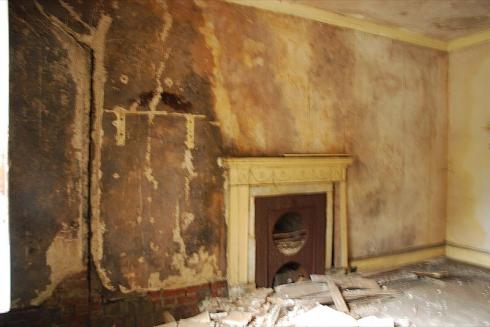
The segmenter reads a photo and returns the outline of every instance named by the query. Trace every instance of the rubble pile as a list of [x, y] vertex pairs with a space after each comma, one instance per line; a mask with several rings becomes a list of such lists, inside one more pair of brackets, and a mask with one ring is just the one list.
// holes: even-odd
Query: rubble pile
[[[361, 318], [350, 312], [347, 303], [354, 300], [372, 297], [387, 296], [398, 294], [399, 292], [380, 287], [375, 280], [358, 276], [346, 275], [312, 275], [310, 280], [276, 286], [275, 288], [260, 288], [247, 291], [243, 291], [241, 295], [227, 298], [210, 298], [201, 304], [201, 314], [191, 318], [168, 322], [157, 327], [203, 327], [207, 326], [240, 327], [249, 326], [272, 327], [341, 326], [350, 327], [387, 326], [394, 327], [394, 322], [392, 318], [379, 318], [372, 316]], [[327, 305], [335, 305], [336, 310]]]

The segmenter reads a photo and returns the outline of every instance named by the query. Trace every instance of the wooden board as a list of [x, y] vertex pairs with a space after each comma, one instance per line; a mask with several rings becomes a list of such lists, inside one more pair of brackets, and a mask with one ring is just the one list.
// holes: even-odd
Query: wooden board
[[349, 309], [338, 287], [335, 282], [331, 279], [328, 279], [327, 282], [328, 287], [330, 291], [331, 296], [337, 310], [345, 313], [349, 313]]

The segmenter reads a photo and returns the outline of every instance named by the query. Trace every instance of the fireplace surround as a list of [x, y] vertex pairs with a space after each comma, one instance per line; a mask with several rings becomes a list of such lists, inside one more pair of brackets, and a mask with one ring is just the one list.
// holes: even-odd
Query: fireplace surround
[[348, 268], [347, 201], [347, 168], [352, 162], [352, 158], [346, 155], [336, 155], [332, 156], [301, 156], [222, 158], [220, 162], [225, 169], [225, 199], [227, 231], [227, 278], [229, 286], [234, 286], [246, 284], [255, 284], [255, 251], [256, 247], [255, 232], [255, 197], [300, 194], [326, 193], [325, 220], [325, 269], [331, 268], [333, 243], [334, 192], [338, 198], [339, 236], [340, 242], [339, 246], [341, 267]]

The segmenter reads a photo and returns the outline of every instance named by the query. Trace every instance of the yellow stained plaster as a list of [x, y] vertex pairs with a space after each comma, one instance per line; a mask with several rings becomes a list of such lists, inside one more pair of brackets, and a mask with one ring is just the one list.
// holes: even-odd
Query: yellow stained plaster
[[488, 219], [490, 212], [490, 205], [488, 201], [490, 194], [490, 136], [487, 126], [490, 122], [490, 101], [488, 95], [488, 86], [490, 82], [490, 42], [478, 46], [451, 53], [449, 59], [449, 145], [447, 223], [447, 240], [456, 246], [469, 247], [477, 250], [490, 251], [490, 223]]
[[205, 9], [207, 5], [206, 1], [199, 0], [195, 0], [195, 2], [199, 7], [203, 9], [203, 14], [205, 22], [203, 27], [200, 27], [199, 30], [204, 37], [206, 43], [212, 54], [214, 63], [213, 68], [213, 76], [212, 80], [215, 103], [216, 110], [220, 112], [219, 118], [218, 116], [221, 131], [224, 135], [225, 142], [228, 140], [232, 140], [241, 134], [236, 114], [233, 112], [227, 90], [224, 84], [224, 77], [221, 72], [220, 66], [221, 54], [220, 44], [215, 34], [215, 29], [211, 17], [208, 16]]

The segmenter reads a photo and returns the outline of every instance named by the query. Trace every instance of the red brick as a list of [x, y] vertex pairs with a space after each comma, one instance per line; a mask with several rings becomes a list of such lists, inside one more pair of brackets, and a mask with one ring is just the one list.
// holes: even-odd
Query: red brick
[[202, 284], [198, 285], [192, 286], [186, 288], [186, 294], [191, 293], [195, 293], [203, 289], [207, 289], [209, 288], [209, 284]]
[[163, 297], [171, 297], [176, 296], [185, 295], [185, 288], [181, 288], [183, 289], [173, 289], [163, 290]]
[[161, 302], [163, 305], [164, 306], [175, 305], [177, 302], [177, 298], [175, 297], [164, 297], [161, 301]]
[[178, 304], [197, 304], [198, 301], [199, 303], [199, 299], [195, 293], [190, 295], [178, 297], [177, 300]]
[[148, 291], [147, 296], [150, 301], [156, 301], [160, 300], [163, 296], [163, 292], [159, 291], [154, 291], [156, 292], [149, 292]]

